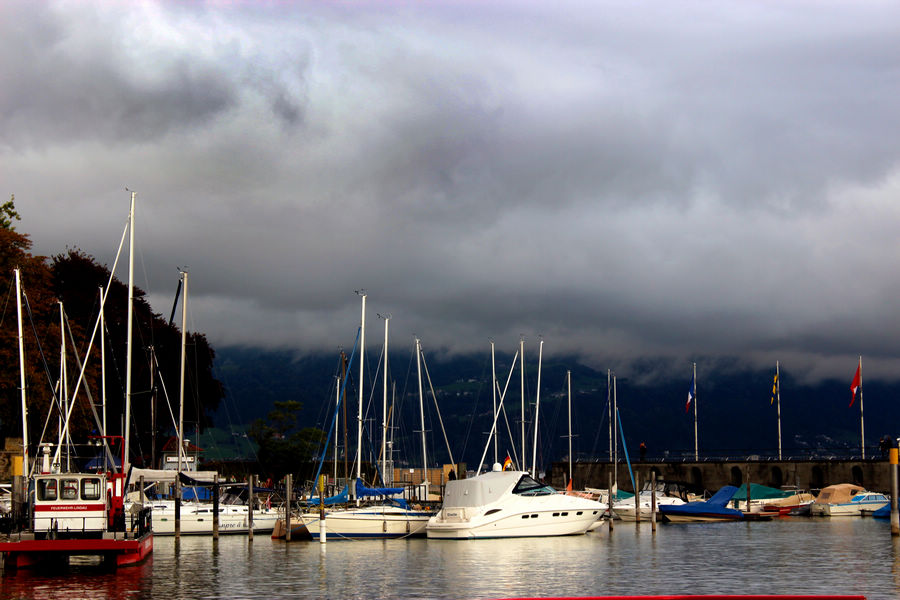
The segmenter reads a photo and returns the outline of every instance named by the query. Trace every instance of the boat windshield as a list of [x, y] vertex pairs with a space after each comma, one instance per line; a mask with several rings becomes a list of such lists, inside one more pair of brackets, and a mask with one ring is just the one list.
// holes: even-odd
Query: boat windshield
[[523, 475], [513, 489], [513, 493], [525, 496], [533, 496], [548, 495], [557, 493], [556, 490], [535, 480], [531, 477], [527, 475]]

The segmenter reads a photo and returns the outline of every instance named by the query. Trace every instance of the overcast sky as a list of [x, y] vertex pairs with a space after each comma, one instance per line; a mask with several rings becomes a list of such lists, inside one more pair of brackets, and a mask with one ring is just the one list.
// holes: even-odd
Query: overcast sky
[[900, 377], [900, 4], [893, 2], [310, 2], [5, 2], [0, 5], [0, 192], [15, 195], [22, 222], [38, 253], [53, 254], [75, 245], [111, 265], [127, 216], [130, 188], [137, 191], [138, 284], [149, 291], [156, 311], [168, 314], [180, 266], [189, 266], [191, 328], [206, 332], [214, 346], [243, 345], [316, 351], [352, 344], [359, 318], [358, 288], [368, 291], [367, 336], [374, 346], [384, 335], [377, 313], [391, 313], [392, 348], [408, 347], [417, 333], [428, 350], [489, 352], [489, 339], [511, 353], [524, 333], [533, 359], [540, 334], [547, 354], [575, 353], [593, 367], [626, 369], [635, 356], [666, 357], [686, 372], [697, 357], [738, 356], [755, 365], [781, 363], [806, 377], [851, 378], [860, 353], [869, 377]]

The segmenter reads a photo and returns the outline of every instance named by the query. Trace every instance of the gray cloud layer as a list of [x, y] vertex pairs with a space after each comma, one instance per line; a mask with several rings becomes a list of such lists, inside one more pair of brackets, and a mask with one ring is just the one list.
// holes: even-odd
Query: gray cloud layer
[[488, 338], [513, 349], [520, 335], [544, 334], [546, 352], [576, 353], [596, 366], [623, 365], [638, 356], [694, 357], [739, 355], [755, 363], [779, 360], [812, 377], [845, 376], [860, 353], [870, 358], [869, 371], [895, 377], [898, 354], [896, 313], [900, 172], [900, 7], [890, 2], [838, 3], [508, 3], [238, 4], [10, 2], [0, 6], [0, 180], [16, 200], [37, 251], [53, 253], [74, 244], [110, 263], [127, 209], [126, 185], [138, 191], [142, 278], [162, 312], [168, 308], [178, 265], [190, 265], [194, 320], [217, 343], [319, 350], [349, 343], [359, 316], [354, 289], [367, 288], [372, 326], [375, 312], [391, 312], [395, 344], [407, 343], [414, 331], [433, 349], [486, 351]]

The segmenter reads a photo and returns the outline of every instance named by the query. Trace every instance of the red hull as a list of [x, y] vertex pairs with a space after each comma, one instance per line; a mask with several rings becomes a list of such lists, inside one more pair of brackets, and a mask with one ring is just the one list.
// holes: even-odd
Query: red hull
[[140, 538], [124, 539], [66, 539], [44, 540], [27, 540], [0, 542], [0, 550], [3, 554], [5, 566], [11, 569], [33, 567], [42, 563], [67, 561], [69, 556], [98, 556], [103, 558], [105, 564], [118, 567], [139, 564], [153, 551], [153, 534], [149, 533]]

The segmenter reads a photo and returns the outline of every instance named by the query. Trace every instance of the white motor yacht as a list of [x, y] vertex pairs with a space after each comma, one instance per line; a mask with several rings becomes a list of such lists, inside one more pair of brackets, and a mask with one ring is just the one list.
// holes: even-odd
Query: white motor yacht
[[447, 482], [442, 509], [427, 522], [426, 533], [428, 538], [448, 539], [496, 538], [542, 536], [554, 536], [583, 534], [601, 517], [606, 506], [596, 501], [562, 493], [533, 479], [526, 471], [502, 471], [499, 464], [495, 464], [492, 471], [471, 478]]

